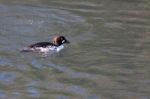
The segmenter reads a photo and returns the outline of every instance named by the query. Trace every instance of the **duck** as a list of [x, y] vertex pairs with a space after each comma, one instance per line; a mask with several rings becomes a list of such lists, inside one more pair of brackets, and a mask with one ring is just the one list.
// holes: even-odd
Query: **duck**
[[38, 52], [42, 53], [55, 52], [59, 52], [64, 49], [64, 44], [69, 44], [70, 42], [63, 36], [54, 36], [52, 40], [52, 42], [39, 42], [35, 43], [23, 48], [21, 51], [22, 52]]

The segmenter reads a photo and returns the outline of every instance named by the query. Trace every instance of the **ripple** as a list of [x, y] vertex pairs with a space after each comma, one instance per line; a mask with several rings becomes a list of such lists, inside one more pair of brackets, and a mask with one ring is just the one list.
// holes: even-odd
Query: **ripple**
[[[1, 70], [0, 77], [0, 81], [2, 89], [0, 91], [0, 98], [13, 98], [17, 98], [25, 96], [21, 98], [52, 98], [54, 97], [62, 99], [63, 98], [74, 99], [77, 97], [89, 99], [99, 99], [104, 96], [104, 98], [115, 98], [119, 99], [126, 98], [133, 98], [137, 97], [148, 98], [148, 88], [149, 80], [148, 72], [149, 58], [149, 18], [149, 4], [145, 0], [141, 1], [137, 0], [129, 1], [131, 0], [118, 0], [92, 1], [88, 0], [84, 1], [78, 0], [77, 1], [59, 0], [52, 1], [46, 0], [37, 0], [17, 1], [19, 0], [12, 1], [6, 0], [0, 2], [7, 2], [0, 4], [0, 52], [0, 56], [5, 56], [0, 59]], [[71, 43], [66, 50], [59, 55], [52, 57], [51, 56], [42, 58], [30, 53], [26, 54], [18, 53], [17, 48], [39, 41], [48, 41], [52, 36], [57, 34], [62, 34], [70, 38]], [[17, 72], [19, 72], [20, 76], [16, 76]], [[7, 66], [12, 66], [11, 68], [7, 68]], [[13, 88], [9, 86], [13, 84]]]
[[27, 87], [27, 91], [29, 95], [30, 96], [35, 97], [39, 97], [40, 95], [39, 91], [35, 88], [31, 87], [29, 87], [28, 89]]
[[[42, 36], [43, 38], [43, 33], [45, 37], [46, 37], [50, 35], [59, 34], [64, 34], [62, 35], [68, 34], [73, 35], [74, 32], [78, 33], [76, 34], [86, 33], [90, 33], [91, 25], [88, 23], [87, 23], [85, 18], [81, 16], [75, 14], [69, 11], [63, 9], [59, 9], [46, 7], [38, 7], [26, 6], [20, 5], [22, 6], [16, 5], [2, 5], [4, 6], [8, 9], [1, 14], [0, 18], [4, 20], [0, 20], [2, 26], [0, 27], [2, 34], [5, 30], [6, 31], [8, 32], [4, 34], [4, 36], [7, 35], [15, 34], [14, 37], [6, 37], [12, 39], [20, 37], [20, 41], [22, 39], [28, 43], [35, 39], [41, 39]], [[78, 28], [83, 29], [80, 31], [78, 31]], [[18, 43], [18, 41], [15, 42]], [[50, 33], [48, 32], [51, 31]], [[8, 22], [9, 20], [9, 24]]]
[[95, 2], [91, 3], [93, 2], [87, 2], [89, 1], [84, 2], [80, 1], [81, 2], [77, 1], [68, 2], [62, 1], [53, 1], [53, 3], [58, 3], [62, 5], [65, 5], [63, 4], [70, 6], [68, 5], [73, 6], [87, 6], [90, 10], [92, 6], [94, 8], [98, 8], [102, 6], [104, 5], [93, 3]]
[[75, 85], [71, 85], [69, 86], [66, 84], [58, 83], [54, 83], [56, 84], [50, 84], [48, 87], [48, 88], [62, 91], [65, 91], [79, 95], [82, 95], [83, 96], [88, 94], [89, 92], [84, 88], [80, 86]]
[[2, 99], [6, 98], [6, 93], [2, 90], [0, 90], [0, 98]]
[[15, 77], [14, 73], [4, 72], [4, 71], [0, 73], [0, 82], [4, 84], [10, 84], [14, 83], [15, 78], [16, 80], [16, 75]]
[[0, 56], [0, 67], [3, 66], [11, 66], [11, 64], [12, 66], [11, 61], [6, 58], [1, 58]]

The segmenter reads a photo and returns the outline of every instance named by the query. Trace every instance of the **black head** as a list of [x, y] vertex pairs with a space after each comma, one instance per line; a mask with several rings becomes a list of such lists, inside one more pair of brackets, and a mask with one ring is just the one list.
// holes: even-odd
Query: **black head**
[[63, 36], [57, 36], [53, 38], [53, 42], [54, 44], [59, 46], [60, 45], [65, 44], [69, 44], [70, 42]]

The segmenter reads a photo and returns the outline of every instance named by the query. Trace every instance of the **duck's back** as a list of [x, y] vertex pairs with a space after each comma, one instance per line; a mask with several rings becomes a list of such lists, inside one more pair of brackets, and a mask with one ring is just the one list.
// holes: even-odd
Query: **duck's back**
[[39, 43], [32, 44], [27, 47], [31, 48], [40, 47], [44, 47], [44, 48], [48, 46], [54, 46], [54, 44], [49, 42], [37, 42]]

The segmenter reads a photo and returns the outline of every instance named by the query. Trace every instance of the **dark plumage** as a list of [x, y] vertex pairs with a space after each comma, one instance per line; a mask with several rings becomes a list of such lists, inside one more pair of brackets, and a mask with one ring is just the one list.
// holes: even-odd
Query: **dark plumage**
[[52, 43], [48, 42], [37, 42], [39, 43], [32, 44], [27, 47], [33, 48], [36, 47], [44, 47], [44, 48], [48, 46], [56, 46]]

